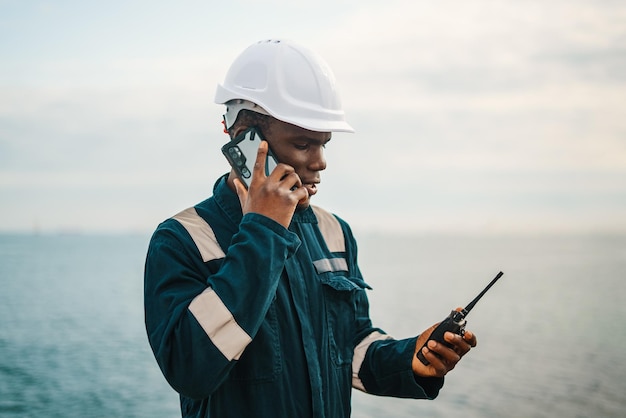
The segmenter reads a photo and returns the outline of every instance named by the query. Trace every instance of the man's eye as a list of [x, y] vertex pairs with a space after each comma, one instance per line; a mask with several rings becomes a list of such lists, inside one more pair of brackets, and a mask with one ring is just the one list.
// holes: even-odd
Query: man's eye
[[306, 150], [308, 148], [308, 144], [294, 144], [295, 148], [299, 150]]

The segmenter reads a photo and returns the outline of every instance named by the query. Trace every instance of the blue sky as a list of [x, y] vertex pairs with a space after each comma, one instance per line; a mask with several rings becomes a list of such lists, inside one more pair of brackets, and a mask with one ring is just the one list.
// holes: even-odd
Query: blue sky
[[218, 3], [194, 1], [115, 1], [105, 2], [0, 0], [0, 231], [151, 231], [159, 221], [209, 196], [215, 178], [229, 169], [218, 148], [228, 139], [221, 131], [221, 107], [212, 103], [215, 86], [222, 79], [231, 61], [250, 43], [270, 37], [290, 38], [311, 47], [325, 57], [336, 74], [349, 122], [358, 130], [355, 134], [336, 134], [327, 149], [328, 166], [315, 201], [350, 221], [357, 230], [498, 233], [577, 232], [626, 232], [626, 8], [619, 1], [391, 1], [297, 2], [280, 0]]

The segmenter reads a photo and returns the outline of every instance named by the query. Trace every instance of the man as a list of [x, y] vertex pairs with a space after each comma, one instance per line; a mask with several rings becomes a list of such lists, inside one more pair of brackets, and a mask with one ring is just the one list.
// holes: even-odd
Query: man
[[[218, 86], [215, 102], [226, 105], [225, 130], [231, 138], [254, 126], [266, 140], [260, 145], [248, 190], [232, 171], [217, 181], [211, 198], [161, 223], [153, 235], [147, 255], [145, 274], [145, 308], [147, 333], [158, 364], [171, 386], [180, 394], [183, 417], [349, 417], [352, 387], [377, 395], [431, 399], [437, 396], [445, 375], [477, 341], [469, 330], [463, 337], [448, 332], [445, 337], [451, 348], [433, 341], [422, 351], [429, 364], [425, 365], [415, 357], [433, 328], [416, 337], [396, 341], [371, 324], [365, 289], [369, 289], [358, 268], [356, 243], [347, 222], [310, 203], [320, 184], [320, 172], [326, 168], [324, 149], [334, 132], [353, 132], [345, 119], [332, 73], [322, 59], [307, 49], [290, 41], [262, 41], [247, 48], [232, 64], [223, 84]], [[264, 169], [269, 147], [280, 164], [268, 175]]]

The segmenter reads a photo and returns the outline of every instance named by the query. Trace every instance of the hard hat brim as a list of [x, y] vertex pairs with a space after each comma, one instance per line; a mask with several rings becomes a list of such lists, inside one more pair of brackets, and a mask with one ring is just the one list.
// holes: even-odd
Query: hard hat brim
[[239, 99], [249, 101], [261, 107], [271, 116], [284, 122], [309, 130], [319, 132], [340, 132], [355, 133], [354, 129], [345, 121], [345, 117], [343, 111], [337, 111], [330, 114], [326, 111], [323, 119], [309, 118], [298, 116], [296, 117], [278, 114], [268, 106], [251, 96], [247, 96], [239, 92], [234, 92], [219, 83], [216, 88], [214, 103], [226, 105], [229, 101]]

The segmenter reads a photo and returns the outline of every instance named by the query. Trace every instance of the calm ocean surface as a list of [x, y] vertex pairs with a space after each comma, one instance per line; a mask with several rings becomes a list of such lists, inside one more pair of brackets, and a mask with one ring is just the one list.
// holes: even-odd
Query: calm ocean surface
[[[444, 318], [453, 307], [466, 305], [501, 269], [505, 274], [468, 316], [468, 327], [478, 335], [479, 345], [448, 376], [439, 398], [434, 401], [388, 399], [356, 393], [353, 400], [354, 418], [453, 417], [626, 417], [626, 236], [487, 237], [423, 236], [397, 238], [381, 235], [365, 235], [359, 238], [361, 269], [374, 291], [370, 292], [371, 314], [375, 323], [397, 338], [407, 337]], [[178, 398], [163, 379], [148, 347], [143, 324], [142, 287], [143, 262], [149, 236], [31, 235], [0, 235], [0, 417], [179, 417]]]

